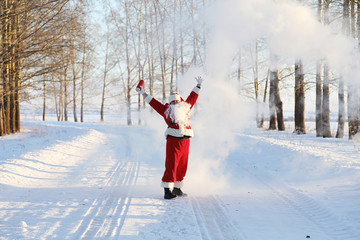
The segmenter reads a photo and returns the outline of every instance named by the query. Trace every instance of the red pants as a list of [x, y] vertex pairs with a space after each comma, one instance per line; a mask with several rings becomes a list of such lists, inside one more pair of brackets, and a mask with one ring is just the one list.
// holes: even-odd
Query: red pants
[[166, 152], [165, 171], [162, 180], [164, 182], [181, 182], [185, 176], [187, 169], [189, 151], [190, 139], [179, 139], [169, 136], [167, 139], [166, 148]]

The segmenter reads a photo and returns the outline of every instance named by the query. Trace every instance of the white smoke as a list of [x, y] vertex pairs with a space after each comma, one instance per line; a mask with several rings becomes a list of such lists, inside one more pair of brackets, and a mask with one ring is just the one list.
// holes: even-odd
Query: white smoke
[[[295, 58], [302, 58], [304, 62], [314, 62], [325, 57], [331, 67], [344, 75], [345, 79], [358, 79], [358, 56], [353, 53], [354, 42], [341, 34], [334, 34], [331, 28], [323, 25], [318, 21], [315, 11], [292, 0], [219, 0], [207, 9], [205, 17], [211, 31], [207, 43], [206, 61], [203, 68], [191, 68], [178, 82], [179, 90], [186, 95], [196, 84], [195, 77], [201, 75], [205, 80], [202, 85], [200, 96], [193, 111], [191, 124], [194, 131], [194, 137], [191, 141], [189, 161], [189, 170], [185, 179], [187, 192], [210, 194], [216, 192], [227, 191], [233, 187], [225, 171], [226, 160], [232, 150], [237, 147], [236, 142], [236, 133], [242, 130], [249, 120], [254, 116], [255, 106], [245, 102], [239, 94], [237, 83], [229, 80], [230, 69], [234, 56], [241, 47], [253, 42], [259, 38], [265, 39], [270, 51], [283, 59], [290, 58], [293, 63]], [[238, 159], [240, 165], [243, 159]]]
[[218, 69], [219, 63], [226, 66], [230, 58], [240, 47], [252, 42], [259, 38], [265, 38], [271, 52], [284, 58], [301, 58], [305, 61], [314, 61], [320, 59], [326, 58], [331, 66], [337, 70], [341, 71], [354, 62], [354, 41], [340, 34], [335, 34], [331, 28], [320, 23], [316, 15], [315, 11], [306, 6], [301, 5], [298, 1], [290, 0], [275, 1], [263, 0], [254, 0], [250, 1], [242, 0], [225, 0], [217, 2], [212, 8], [210, 8], [207, 21], [212, 25], [212, 46], [210, 46], [206, 66], [207, 69]]
[[[207, 12], [207, 22], [210, 26], [211, 34], [209, 39], [204, 72], [205, 79], [198, 102], [198, 110], [192, 124], [195, 134], [192, 141], [189, 165], [189, 174], [187, 180], [198, 194], [201, 189], [206, 195], [215, 192], [228, 191], [232, 186], [225, 170], [227, 158], [232, 149], [236, 148], [236, 133], [242, 130], [248, 120], [252, 118], [255, 107], [248, 103], [244, 103], [239, 95], [236, 82], [230, 81], [228, 76], [233, 59], [241, 47], [253, 42], [259, 38], [264, 38], [272, 53], [278, 55], [283, 59], [290, 58], [292, 63], [297, 58], [302, 58], [304, 62], [315, 62], [320, 59], [326, 59], [331, 67], [344, 75], [344, 78], [355, 71], [348, 66], [353, 65], [357, 57], [353, 54], [353, 41], [340, 34], [334, 34], [331, 28], [321, 24], [318, 20], [315, 12], [306, 6], [300, 5], [297, 1], [287, 0], [276, 1], [268, 0], [218, 0]], [[199, 74], [200, 70], [191, 69], [181, 81], [188, 83], [194, 81], [195, 74]], [[183, 85], [180, 80], [179, 86]], [[239, 159], [240, 164], [243, 159]]]

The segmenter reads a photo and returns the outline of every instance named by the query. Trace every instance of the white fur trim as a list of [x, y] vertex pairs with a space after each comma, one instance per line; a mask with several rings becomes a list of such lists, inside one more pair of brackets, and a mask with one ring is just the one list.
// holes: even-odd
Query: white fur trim
[[161, 187], [164, 188], [168, 188], [173, 189], [174, 187], [174, 182], [163, 182], [162, 180], [161, 185]]
[[174, 187], [178, 188], [182, 188], [183, 184], [183, 182], [182, 181], [178, 181], [174, 183]]
[[200, 91], [200, 88], [196, 87], [195, 87], [191, 90], [194, 92], [199, 95]]
[[179, 94], [175, 93], [173, 95], [172, 93], [169, 97], [169, 103], [173, 102], [171, 101], [177, 101], [175, 100], [180, 101], [181, 101], [181, 98]]
[[146, 98], [145, 99], [144, 98], [145, 102], [150, 103], [150, 101], [154, 98], [152, 96], [148, 94]]
[[165, 132], [165, 136], [166, 138], [168, 134], [169, 135], [175, 137], [179, 137], [188, 136], [193, 137], [194, 134], [192, 129], [186, 129], [185, 127], [182, 133], [180, 129], [168, 128], [167, 128]]

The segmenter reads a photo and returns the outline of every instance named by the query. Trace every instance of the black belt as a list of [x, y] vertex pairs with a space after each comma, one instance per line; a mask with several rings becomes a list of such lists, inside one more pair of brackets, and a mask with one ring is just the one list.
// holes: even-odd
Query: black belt
[[170, 126], [174, 124], [176, 124], [176, 123], [171, 121], [171, 122], [168, 123], [168, 126]]
[[169, 135], [167, 135], [167, 139], [169, 137], [179, 139], [189, 139], [190, 137], [191, 136], [186, 136], [186, 135], [181, 137], [177, 137]]

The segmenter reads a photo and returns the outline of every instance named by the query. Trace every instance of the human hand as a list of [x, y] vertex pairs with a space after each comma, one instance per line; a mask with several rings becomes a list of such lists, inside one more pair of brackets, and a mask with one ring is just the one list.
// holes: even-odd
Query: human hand
[[143, 86], [138, 87], [140, 88], [136, 88], [136, 91], [140, 94], [144, 94], [145, 92]]
[[199, 85], [201, 85], [204, 80], [203, 80], [201, 76], [197, 76], [199, 77], [195, 77], [196, 80]]
[[144, 94], [145, 93], [144, 88], [144, 80], [140, 80], [136, 88], [136, 91], [140, 94]]

